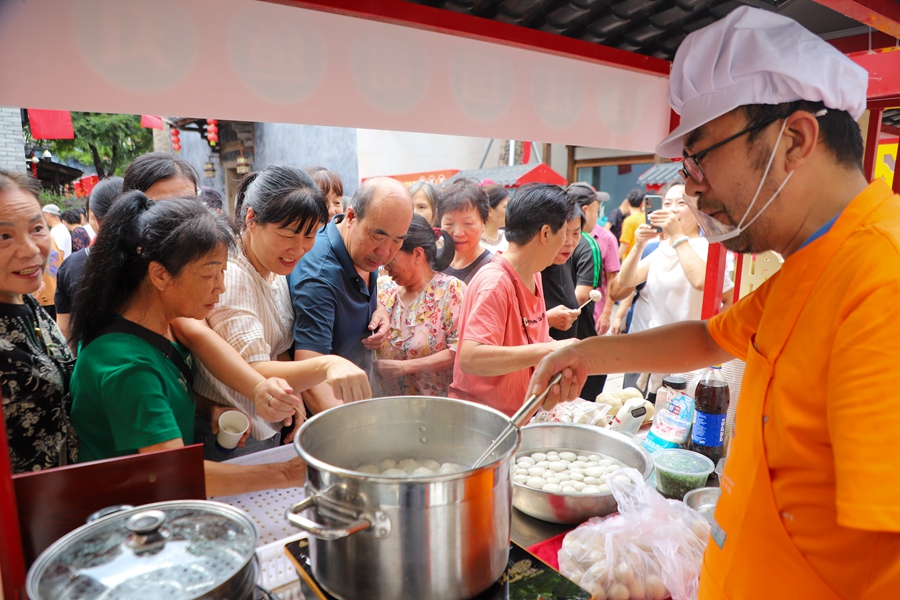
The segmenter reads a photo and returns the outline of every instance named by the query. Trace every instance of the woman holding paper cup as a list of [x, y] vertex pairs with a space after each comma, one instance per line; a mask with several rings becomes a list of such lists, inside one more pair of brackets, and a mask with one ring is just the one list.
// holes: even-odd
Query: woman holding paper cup
[[[195, 411], [214, 416], [213, 406], [194, 396], [191, 387], [194, 375], [193, 357], [169, 325], [176, 318], [204, 319], [222, 292], [228, 250], [235, 242], [227, 219], [193, 199], [177, 199], [154, 203], [141, 192], [131, 191], [116, 200], [95, 243], [84, 274], [84, 286], [92, 292], [76, 295], [71, 324], [72, 339], [81, 343], [81, 353], [71, 379], [72, 420], [80, 440], [80, 461], [86, 461], [177, 448], [193, 442]], [[212, 496], [299, 485], [305, 475], [305, 464], [296, 460], [283, 463], [245, 467], [207, 462], [205, 472], [207, 493]]]
[[[315, 181], [301, 169], [285, 165], [273, 165], [260, 172], [248, 175], [242, 182], [236, 198], [236, 214], [240, 229], [239, 241], [229, 252], [222, 296], [206, 318], [209, 327], [236, 350], [262, 376], [284, 378], [297, 393], [324, 382], [331, 385], [336, 398], [349, 402], [372, 397], [366, 372], [344, 358], [334, 355], [326, 355], [301, 361], [292, 361], [287, 354], [293, 343], [294, 315], [286, 278], [300, 259], [315, 243], [317, 231], [324, 225], [328, 214], [323, 195]], [[241, 410], [250, 416], [250, 437], [243, 448], [222, 453], [223, 444], [214, 437], [205, 420], [198, 419], [196, 434], [205, 439], [207, 460], [222, 460], [278, 446], [281, 442], [282, 422], [261, 417], [253, 401], [219, 380], [214, 373], [200, 365], [194, 390], [217, 404]], [[189, 339], [204, 332], [195, 330], [202, 321], [186, 322], [180, 319], [175, 331]], [[304, 419], [303, 413], [295, 418], [295, 423]], [[282, 404], [273, 398], [272, 405]]]

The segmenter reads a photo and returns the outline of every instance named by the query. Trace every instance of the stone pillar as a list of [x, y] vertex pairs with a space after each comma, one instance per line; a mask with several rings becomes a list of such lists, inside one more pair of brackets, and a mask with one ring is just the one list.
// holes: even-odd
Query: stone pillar
[[11, 171], [26, 172], [24, 141], [20, 109], [11, 107], [0, 107], [0, 169]]

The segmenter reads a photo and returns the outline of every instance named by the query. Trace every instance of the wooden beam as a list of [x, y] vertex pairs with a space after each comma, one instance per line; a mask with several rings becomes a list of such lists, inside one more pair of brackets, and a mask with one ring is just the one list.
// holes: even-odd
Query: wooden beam
[[724, 284], [724, 274], [726, 263], [726, 248], [719, 243], [709, 244], [708, 251], [706, 273], [701, 312], [701, 319], [709, 319], [720, 312], [722, 301], [722, 292]]
[[400, 0], [265, 0], [273, 3], [405, 26], [548, 53], [632, 71], [668, 77], [672, 65], [669, 61], [533, 29]]
[[881, 129], [881, 133], [883, 133], [892, 136], [900, 136], [900, 127], [891, 126], [886, 124], [882, 122]]
[[879, 139], [882, 122], [883, 109], [869, 109], [869, 117], [864, 154], [864, 175], [867, 181], [871, 181], [874, 177], [874, 173], [879, 143]]
[[867, 34], [863, 34], [838, 38], [827, 40], [830, 44], [843, 53], [848, 54], [858, 52], [866, 52], [871, 49], [878, 50], [894, 47], [897, 43], [897, 38], [879, 31], [873, 31], [871, 35]]
[[900, 98], [900, 51], [887, 50], [871, 53], [865, 52], [850, 54], [849, 58], [868, 72], [869, 78], [867, 96], [871, 109], [871, 101]]
[[857, 21], [896, 38], [900, 37], [900, 3], [895, 0], [812, 0], [815, 2]]

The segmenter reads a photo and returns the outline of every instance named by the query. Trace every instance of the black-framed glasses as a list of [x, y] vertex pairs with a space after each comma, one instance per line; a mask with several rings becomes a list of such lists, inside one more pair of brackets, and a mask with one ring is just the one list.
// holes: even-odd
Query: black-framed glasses
[[765, 127], [778, 120], [785, 118], [787, 116], [777, 116], [763, 121], [747, 128], [692, 155], [685, 154], [683, 160], [683, 168], [678, 171], [686, 183], [689, 177], [699, 184], [703, 182], [705, 178], [705, 174], [700, 166], [699, 162], [711, 152], [716, 149], [752, 131]]

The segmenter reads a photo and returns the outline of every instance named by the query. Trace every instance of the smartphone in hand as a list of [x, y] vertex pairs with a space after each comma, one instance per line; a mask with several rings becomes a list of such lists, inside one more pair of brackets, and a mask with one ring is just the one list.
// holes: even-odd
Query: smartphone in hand
[[[650, 225], [649, 215], [654, 211], [662, 209], [662, 203], [663, 199], [662, 196], [656, 195], [647, 195], [645, 198], [645, 214], [646, 224]], [[653, 228], [658, 232], [663, 231], [658, 227]]]

